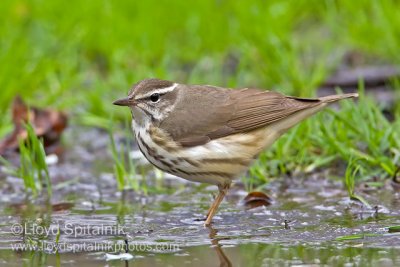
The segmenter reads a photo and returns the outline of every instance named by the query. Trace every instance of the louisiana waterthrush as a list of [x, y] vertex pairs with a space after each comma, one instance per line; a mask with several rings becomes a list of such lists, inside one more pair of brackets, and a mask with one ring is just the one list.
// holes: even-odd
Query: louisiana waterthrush
[[159, 79], [145, 79], [135, 84], [129, 92], [128, 97], [115, 101], [114, 105], [129, 106], [133, 117], [133, 127], [139, 148], [146, 158], [158, 168], [164, 171], [191, 181], [214, 184], [218, 186], [220, 192], [209, 209], [204, 225], [209, 225], [217, 209], [227, 192], [233, 180], [248, 169], [250, 165], [263, 150], [267, 148], [286, 131], [301, 121], [322, 109], [330, 103], [347, 98], [358, 97], [356, 93], [350, 94], [334, 95], [313, 99], [292, 97], [276, 92], [245, 88], [236, 90], [206, 85], [187, 85]]

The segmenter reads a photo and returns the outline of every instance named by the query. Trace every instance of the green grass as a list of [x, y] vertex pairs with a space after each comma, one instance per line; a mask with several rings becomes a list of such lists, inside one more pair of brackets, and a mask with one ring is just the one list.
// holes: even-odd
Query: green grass
[[350, 159], [349, 164], [346, 170], [344, 183], [348, 191], [348, 194], [351, 200], [359, 201], [360, 202], [369, 208], [371, 207], [367, 201], [361, 196], [356, 193], [355, 190], [355, 182], [356, 176], [360, 170], [361, 166], [356, 160]]
[[19, 139], [19, 158], [20, 162], [18, 167], [14, 167], [6, 160], [0, 157], [0, 162], [6, 166], [9, 172], [10, 172], [14, 175], [23, 179], [26, 192], [36, 197], [46, 189], [48, 198], [51, 198], [52, 194], [52, 186], [48, 168], [46, 161], [46, 155], [42, 141], [36, 135], [33, 128], [29, 123], [24, 125], [27, 135], [26, 139]]
[[[214, 0], [194, 1], [110, 1], [70, 1], [67, 8], [63, 1], [25, 0], [2, 0], [0, 4], [0, 112], [7, 115], [0, 116], [0, 137], [11, 128], [10, 103], [15, 94], [20, 94], [31, 104], [62, 109], [69, 113], [73, 124], [82, 124], [107, 128], [110, 116], [122, 121], [130, 115], [127, 111], [111, 105], [112, 100], [123, 97], [134, 82], [147, 77], [157, 77], [188, 83], [199, 83], [235, 87], [249, 86], [272, 89], [299, 96], [314, 96], [317, 87], [341, 64], [342, 56], [349, 51], [364, 53], [367, 62], [399, 65], [400, 29], [399, 2], [394, 0], [374, 1], [316, 0], [284, 1], [218, 1]], [[380, 105], [363, 95], [357, 105], [350, 101], [342, 102], [340, 111], [324, 112], [293, 129], [260, 158], [251, 171], [251, 183], [258, 184], [268, 182], [269, 178], [293, 171], [310, 171], [353, 159], [360, 163], [358, 176], [365, 179], [373, 175], [385, 178], [391, 175], [399, 164], [400, 146], [398, 142], [400, 105], [395, 106], [395, 122], [389, 122], [384, 118]], [[120, 166], [121, 160], [118, 152], [112, 149], [120, 188], [126, 186], [122, 177], [126, 177], [128, 167]], [[399, 90], [399, 81], [393, 81], [393, 90]]]
[[131, 143], [127, 141], [127, 144], [123, 144], [121, 149], [117, 150], [117, 147], [114, 138], [112, 127], [110, 127], [109, 130], [110, 142], [110, 146], [114, 163], [114, 173], [117, 183], [117, 187], [120, 192], [126, 189], [132, 189], [138, 192], [140, 187], [138, 177], [135, 166], [133, 164], [132, 160], [126, 158], [130, 151], [125, 151], [124, 147], [131, 148]]
[[366, 180], [376, 177], [384, 179], [393, 177], [400, 163], [400, 121], [389, 122], [372, 99], [364, 95], [362, 85], [360, 85], [360, 97], [357, 104], [350, 100], [341, 101], [340, 110], [327, 109], [316, 116], [305, 121], [287, 133], [270, 149], [262, 154], [251, 170], [248, 183], [252, 184], [269, 181], [269, 179], [283, 174], [302, 173], [308, 173], [323, 168], [338, 166], [333, 170], [333, 174], [341, 174], [343, 168], [339, 167], [348, 165], [346, 173], [342, 173], [351, 198], [362, 198], [354, 194], [354, 180]]
[[33, 128], [30, 124], [25, 125], [27, 133], [27, 140], [19, 140], [20, 161], [20, 165], [18, 171], [18, 176], [23, 178], [26, 189], [30, 189], [35, 197], [40, 192], [45, 188], [49, 197], [52, 195], [52, 191], [51, 182], [47, 165], [46, 160], [46, 154], [44, 149], [43, 142], [36, 136]]

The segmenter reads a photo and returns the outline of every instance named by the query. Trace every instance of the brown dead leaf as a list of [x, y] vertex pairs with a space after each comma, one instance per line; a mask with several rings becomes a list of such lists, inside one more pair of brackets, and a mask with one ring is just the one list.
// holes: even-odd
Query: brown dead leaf
[[75, 205], [72, 203], [67, 202], [63, 202], [61, 203], [53, 204], [52, 207], [52, 211], [56, 212], [61, 211], [69, 210]]
[[51, 206], [45, 205], [38, 205], [36, 204], [34, 205], [30, 203], [17, 203], [9, 205], [9, 207], [13, 209], [14, 212], [18, 213], [22, 213], [30, 211], [41, 212], [45, 212], [49, 210], [50, 209], [54, 212], [68, 211], [75, 205], [72, 203], [66, 202], [62, 202], [60, 203], [52, 204]]
[[3, 139], [0, 143], [0, 155], [4, 155], [8, 151], [17, 151], [19, 139], [26, 139], [27, 133], [23, 125], [23, 124], [29, 122], [33, 127], [37, 136], [43, 139], [46, 151], [53, 150], [57, 151], [58, 150], [57, 146], [63, 131], [67, 126], [67, 117], [64, 113], [50, 109], [42, 109], [35, 107], [28, 107], [24, 102], [21, 97], [17, 96], [12, 105], [12, 118], [14, 125], [14, 129], [12, 133]]
[[257, 191], [253, 192], [250, 192], [244, 199], [244, 204], [246, 208], [247, 209], [251, 209], [262, 206], [268, 206], [272, 203], [272, 199], [269, 196], [262, 192], [258, 192]]

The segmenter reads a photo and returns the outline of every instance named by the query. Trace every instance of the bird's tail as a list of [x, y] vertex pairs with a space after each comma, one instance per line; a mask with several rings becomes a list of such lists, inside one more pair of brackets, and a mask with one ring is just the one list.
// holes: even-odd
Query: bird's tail
[[328, 105], [332, 103], [343, 99], [350, 98], [354, 98], [358, 97], [358, 93], [348, 93], [350, 94], [332, 95], [318, 98], [306, 99], [308, 98], [287, 97], [302, 102], [306, 104], [305, 108], [293, 113], [286, 117], [273, 123], [268, 126], [268, 135], [266, 139], [267, 141], [265, 147], [269, 146], [281, 135], [291, 128], [305, 119], [318, 112]]
[[318, 100], [319, 100], [326, 103], [335, 102], [343, 99], [352, 98], [357, 98], [359, 96], [358, 93], [348, 93], [350, 94], [333, 95], [326, 96], [318, 98]]

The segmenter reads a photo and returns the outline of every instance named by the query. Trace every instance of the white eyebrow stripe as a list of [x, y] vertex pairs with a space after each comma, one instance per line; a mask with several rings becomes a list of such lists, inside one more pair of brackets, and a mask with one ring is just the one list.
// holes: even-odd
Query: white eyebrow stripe
[[152, 94], [157, 93], [161, 95], [170, 92], [172, 92], [178, 85], [179, 84], [175, 83], [173, 85], [169, 87], [161, 88], [154, 90], [146, 94], [138, 96], [137, 99], [144, 99], [150, 97]]

